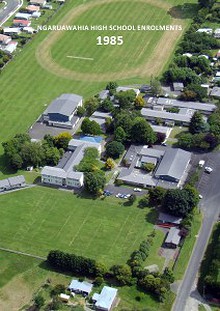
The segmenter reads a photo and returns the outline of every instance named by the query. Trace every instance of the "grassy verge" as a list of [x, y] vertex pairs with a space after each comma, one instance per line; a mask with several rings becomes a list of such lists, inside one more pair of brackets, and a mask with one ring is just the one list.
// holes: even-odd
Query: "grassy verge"
[[197, 238], [197, 235], [200, 229], [202, 221], [202, 215], [198, 212], [196, 212], [194, 218], [190, 235], [186, 237], [184, 244], [180, 252], [180, 254], [177, 262], [174, 269], [174, 275], [176, 280], [180, 280], [183, 276], [187, 267], [189, 260], [191, 254], [195, 243]]

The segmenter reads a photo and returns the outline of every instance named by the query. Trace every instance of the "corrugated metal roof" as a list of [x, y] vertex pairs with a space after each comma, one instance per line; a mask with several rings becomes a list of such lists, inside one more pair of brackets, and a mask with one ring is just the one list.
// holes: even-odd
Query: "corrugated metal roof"
[[25, 183], [25, 179], [23, 175], [18, 175], [20, 176], [15, 176], [8, 178], [8, 180], [11, 186], [15, 186], [19, 184], [23, 184]]
[[178, 245], [180, 241], [181, 237], [179, 234], [180, 232], [180, 230], [174, 227], [173, 227], [169, 229], [169, 232], [166, 238], [165, 243], [171, 243], [175, 245]]
[[117, 295], [118, 290], [117, 289], [106, 286], [104, 286], [100, 294], [101, 295], [95, 294], [93, 296], [93, 300], [96, 300], [95, 306], [98, 308], [105, 310], [110, 310], [115, 299]]
[[69, 116], [75, 111], [79, 104], [82, 99], [83, 98], [79, 95], [73, 94], [62, 94], [62, 95], [53, 101], [52, 102], [47, 108], [44, 112], [44, 116], [45, 115], [53, 113], [58, 113], [64, 115]]
[[85, 282], [86, 281], [81, 282], [77, 280], [72, 280], [68, 288], [71, 290], [75, 291], [79, 291], [84, 292], [90, 294], [91, 290], [92, 292], [93, 285], [91, 283]]
[[182, 177], [191, 158], [191, 153], [178, 148], [177, 149], [169, 148], [168, 148], [165, 153], [157, 170], [155, 174], [155, 176], [159, 178], [162, 176], [170, 176], [178, 180], [180, 180]]
[[142, 108], [141, 111], [142, 116], [146, 117], [147, 119], [148, 117], [159, 118], [169, 120], [185, 122], [189, 123], [192, 117], [192, 115], [190, 114], [185, 114], [172, 113], [164, 111], [160, 111], [144, 108]]

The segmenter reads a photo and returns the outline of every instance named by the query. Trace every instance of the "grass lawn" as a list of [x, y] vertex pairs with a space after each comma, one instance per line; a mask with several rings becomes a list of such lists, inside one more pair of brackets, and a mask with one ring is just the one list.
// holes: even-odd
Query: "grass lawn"
[[108, 265], [125, 263], [132, 251], [136, 249], [139, 245], [153, 229], [153, 223], [146, 221], [146, 214], [152, 214], [152, 211], [147, 209], [142, 210], [135, 206], [126, 206], [120, 205], [121, 201], [115, 198], [107, 198], [103, 201], [99, 199], [94, 200], [83, 198], [78, 198], [70, 192], [56, 190], [38, 186], [34, 188], [24, 190], [1, 196], [0, 201], [1, 208], [0, 215], [2, 222], [0, 229], [1, 241], [1, 246], [38, 255], [46, 256], [49, 250], [54, 249], [58, 249], [97, 259], [104, 262]]
[[176, 280], [180, 280], [182, 279], [189, 261], [190, 256], [192, 252], [199, 230], [201, 226], [202, 220], [202, 215], [197, 212], [196, 213], [192, 224], [191, 235], [187, 236], [183, 246], [180, 252], [180, 254], [176, 265], [175, 266], [174, 271], [174, 275]]
[[172, 129], [171, 134], [170, 132], [169, 138], [176, 139], [177, 139], [179, 134], [182, 133], [187, 133], [188, 131], [189, 130], [185, 127], [179, 126], [174, 126]]

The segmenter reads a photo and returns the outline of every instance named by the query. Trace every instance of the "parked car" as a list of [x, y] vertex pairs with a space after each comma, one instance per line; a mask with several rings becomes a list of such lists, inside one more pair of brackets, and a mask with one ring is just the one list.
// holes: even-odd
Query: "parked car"
[[205, 163], [205, 161], [204, 160], [200, 160], [199, 163], [199, 167], [203, 167]]
[[211, 167], [205, 167], [205, 169], [204, 169], [206, 173], [210, 174], [213, 170]]
[[162, 146], [166, 146], [168, 145], [164, 142], [162, 142], [161, 144]]
[[141, 192], [143, 190], [139, 188], [134, 188], [134, 190], [133, 188], [134, 192]]
[[203, 199], [203, 197], [200, 193], [199, 195], [199, 199]]

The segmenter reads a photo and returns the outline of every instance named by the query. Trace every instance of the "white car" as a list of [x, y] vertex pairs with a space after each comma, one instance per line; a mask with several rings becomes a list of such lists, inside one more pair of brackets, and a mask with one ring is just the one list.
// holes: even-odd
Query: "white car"
[[204, 171], [205, 169], [205, 173], [206, 172], [210, 174], [213, 170], [211, 167], [205, 167]]
[[120, 198], [121, 194], [119, 193], [115, 195], [116, 198]]
[[203, 197], [200, 193], [199, 195], [199, 199], [203, 199]]
[[139, 188], [134, 188], [134, 190], [133, 188], [134, 192], [141, 192], [143, 190]]

